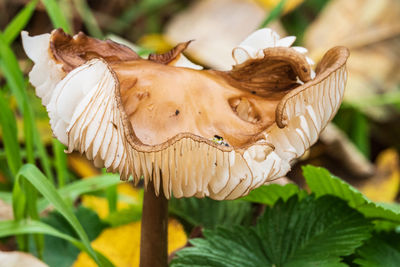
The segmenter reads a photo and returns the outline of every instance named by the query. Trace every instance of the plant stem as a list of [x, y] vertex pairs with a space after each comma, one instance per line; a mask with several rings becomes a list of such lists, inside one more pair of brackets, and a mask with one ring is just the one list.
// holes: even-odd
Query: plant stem
[[168, 201], [165, 197], [161, 186], [158, 198], [155, 194], [154, 186], [152, 182], [150, 182], [147, 187], [144, 194], [141, 229], [140, 256], [140, 267], [168, 267], [167, 239], [168, 209]]

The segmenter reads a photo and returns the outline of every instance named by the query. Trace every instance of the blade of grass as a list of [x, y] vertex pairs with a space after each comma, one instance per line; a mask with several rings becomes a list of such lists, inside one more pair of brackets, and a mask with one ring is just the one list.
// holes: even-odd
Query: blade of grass
[[[24, 79], [16, 58], [8, 44], [7, 45], [2, 34], [0, 32], [0, 69], [3, 70], [6, 80], [9, 86], [16, 98], [19, 109], [23, 115], [24, 123], [24, 132], [26, 153], [28, 162], [34, 163], [35, 159], [34, 152], [34, 144], [35, 130], [36, 132], [36, 136], [40, 138], [37, 131], [32, 110], [28, 103], [25, 87]], [[21, 212], [20, 216], [26, 216], [28, 213], [33, 219], [38, 219], [39, 215], [37, 210], [36, 203], [37, 197], [36, 192], [29, 183], [23, 182], [23, 187], [26, 192], [27, 213], [23, 211], [24, 206], [20, 206]], [[34, 238], [39, 257], [42, 255], [44, 244], [44, 240], [42, 236], [35, 235]], [[28, 237], [19, 237], [17, 238], [19, 246], [23, 250], [27, 250]], [[41, 144], [40, 139], [37, 145]], [[48, 170], [50, 174], [50, 169], [48, 169]]]
[[39, 0], [33, 0], [22, 9], [12, 20], [7, 26], [3, 34], [4, 39], [7, 44], [11, 44], [20, 33], [23, 28], [24, 28], [32, 16], [35, 10], [35, 8]]
[[[2, 70], [9, 87], [16, 99], [19, 109], [24, 117], [24, 128], [25, 138], [27, 141], [27, 152], [32, 153], [34, 145], [36, 148], [43, 168], [47, 176], [53, 181], [53, 175], [51, 171], [50, 164], [47, 153], [40, 137], [39, 132], [36, 126], [32, 109], [29, 103], [27, 95], [25, 90], [26, 86], [22, 73], [19, 67], [18, 62], [11, 48], [5, 42], [1, 32], [0, 35], [0, 70]], [[28, 155], [28, 160], [33, 161], [32, 155]]]
[[273, 21], [279, 18], [283, 11], [287, 0], [281, 0], [269, 13], [260, 25], [259, 28], [263, 28]]
[[117, 185], [115, 185], [108, 187], [106, 190], [106, 195], [108, 203], [108, 207], [109, 211], [110, 214], [116, 211], [117, 211], [117, 202], [118, 198]]
[[62, 10], [60, 7], [59, 3], [55, 0], [41, 0], [44, 5], [52, 23], [55, 28], [62, 28], [65, 32], [69, 34], [73, 34], [73, 31], [69, 21], [68, 20], [64, 15]]
[[22, 165], [22, 160], [20, 152], [20, 148], [17, 137], [17, 127], [15, 117], [6, 99], [2, 90], [0, 90], [0, 124], [2, 131], [2, 136], [7, 162], [12, 173], [14, 177]]
[[368, 120], [364, 114], [361, 111], [357, 110], [353, 115], [353, 125], [352, 130], [350, 134], [350, 138], [362, 153], [368, 158], [369, 158], [370, 154], [369, 131], [370, 129]]
[[[39, 215], [37, 207], [37, 192], [28, 181], [25, 180], [23, 181], [26, 194], [27, 203], [27, 211], [30, 217], [31, 218], [35, 220], [39, 220]], [[43, 258], [44, 244], [44, 235], [34, 234], [33, 236], [35, 245], [37, 252], [37, 254], [41, 260]]]
[[87, 29], [90, 35], [100, 39], [104, 38], [103, 34], [95, 18], [88, 5], [86, 0], [73, 0], [75, 7], [77, 10]]
[[[71, 207], [65, 202], [55, 188], [37, 167], [31, 164], [27, 164], [22, 166], [16, 178], [13, 193], [13, 208], [15, 212], [16, 220], [21, 219], [20, 215], [24, 207], [18, 207], [16, 203], [25, 202], [25, 196], [20, 184], [20, 179], [25, 179], [31, 183], [33, 187], [41, 193], [70, 224], [75, 231], [85, 247], [88, 253], [100, 267], [102, 264], [91, 246], [88, 236], [74, 214]], [[18, 208], [22, 210], [17, 210]]]
[[108, 28], [108, 30], [118, 34], [122, 33], [124, 31], [132, 25], [132, 22], [141, 16], [145, 16], [149, 14], [154, 14], [159, 9], [169, 4], [173, 0], [143, 0], [138, 2], [133, 2], [119, 18], [114, 20], [112, 24]]
[[[102, 175], [94, 177], [81, 180], [68, 184], [62, 188], [58, 189], [58, 193], [65, 199], [70, 199], [68, 200], [74, 201], [78, 197], [83, 194], [98, 191], [110, 187], [114, 186], [121, 183], [119, 175], [107, 174]], [[38, 204], [39, 210], [42, 211], [48, 206], [49, 202], [45, 199], [41, 199]]]
[[53, 151], [55, 159], [55, 164], [57, 177], [58, 185], [59, 188], [63, 187], [66, 183], [67, 175], [67, 158], [65, 153], [64, 152], [65, 146], [58, 141], [59, 140], [53, 139]]
[[[65, 240], [69, 242], [75, 246], [79, 249], [89, 254], [87, 249], [85, 245], [80, 241], [75, 238], [65, 234], [57, 230], [49, 225], [39, 221], [35, 220], [23, 220], [18, 222], [8, 220], [10, 221], [0, 221], [0, 238], [14, 235], [29, 234], [33, 233], [40, 234], [45, 234], [60, 238]], [[99, 252], [95, 251], [96, 256], [100, 260], [102, 264], [101, 266], [106, 266], [110, 267], [114, 266], [106, 257]]]
[[[57, 190], [58, 194], [64, 198], [69, 200], [74, 201], [81, 195], [101, 190], [117, 185], [121, 183], [119, 175], [110, 174], [106, 174], [82, 180], [79, 180], [68, 184], [61, 188]], [[45, 198], [41, 198], [38, 202], [38, 209], [40, 213], [47, 208], [50, 202]], [[8, 203], [12, 203], [12, 193], [8, 192], [0, 192], [0, 199]]]

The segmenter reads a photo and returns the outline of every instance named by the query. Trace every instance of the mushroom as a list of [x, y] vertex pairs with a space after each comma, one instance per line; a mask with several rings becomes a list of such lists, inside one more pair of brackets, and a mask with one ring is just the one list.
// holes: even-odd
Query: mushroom
[[328, 51], [314, 71], [310, 68], [313, 63], [305, 54], [307, 50], [301, 47], [291, 47], [295, 37], [281, 38], [269, 29], [261, 29], [252, 34], [232, 52], [236, 64], [230, 71], [205, 70], [188, 60], [182, 53], [191, 42], [181, 43], [165, 54], [151, 54], [148, 59], [142, 59], [132, 50], [116, 42], [96, 40], [81, 33], [72, 37], [58, 29], [49, 34], [30, 37], [26, 31], [22, 33], [23, 46], [27, 54], [35, 63], [29, 77], [49, 114], [51, 127], [55, 137], [68, 147], [67, 152], [80, 151], [98, 167], [106, 167], [108, 171], [120, 173], [121, 179], [127, 180], [131, 175], [136, 183], [143, 175], [146, 189], [142, 217], [141, 266], [167, 266], [166, 237], [167, 197], [208, 197], [219, 200], [234, 199], [246, 195], [253, 189], [285, 175], [290, 169], [291, 164], [316, 142], [320, 133], [337, 112], [343, 96], [347, 76], [345, 66], [349, 51], [343, 47], [335, 47]]
[[179, 44], [169, 52], [159, 55], [153, 54], [147, 59], [140, 58], [135, 52], [124, 46], [109, 40], [101, 41], [80, 33], [72, 37], [57, 29], [51, 33], [30, 37], [26, 31], [22, 33], [23, 45], [27, 54], [35, 63], [30, 75], [30, 79], [49, 114], [51, 126], [55, 137], [68, 147], [68, 152], [75, 150], [82, 152], [99, 167], [106, 167], [108, 171], [120, 173], [121, 179], [126, 180], [131, 176], [137, 183], [143, 174], [145, 184], [153, 183], [157, 196], [162, 188], [166, 197], [209, 197], [215, 199], [234, 199], [248, 194], [252, 189], [285, 175], [290, 169], [290, 164], [316, 142], [319, 134], [336, 113], [342, 100], [346, 79], [345, 63], [349, 53], [345, 47], [335, 47], [328, 51], [316, 68], [315, 73], [311, 68], [312, 61], [305, 55], [306, 49], [301, 47], [290, 47], [295, 37], [281, 38], [270, 29], [261, 29], [252, 34], [231, 53], [237, 63], [230, 71], [204, 70], [189, 61], [182, 53], [191, 42]]

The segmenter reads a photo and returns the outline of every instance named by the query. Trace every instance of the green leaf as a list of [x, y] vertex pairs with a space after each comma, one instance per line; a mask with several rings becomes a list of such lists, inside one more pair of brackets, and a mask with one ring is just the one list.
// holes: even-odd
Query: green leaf
[[388, 220], [396, 222], [400, 222], [400, 208], [395, 208], [392, 204], [392, 206], [385, 204], [373, 202], [363, 195], [356, 189], [347, 183], [331, 174], [326, 169], [309, 165], [303, 167], [303, 174], [306, 180], [308, 186], [313, 193], [318, 197], [326, 195], [332, 195], [340, 198], [348, 202], [349, 206], [353, 207], [363, 214], [368, 218], [375, 219]]
[[12, 173], [15, 176], [22, 165], [22, 160], [20, 152], [20, 148], [17, 137], [17, 129], [16, 120], [14, 114], [9, 106], [8, 101], [5, 97], [3, 91], [0, 91], [0, 125], [2, 132], [2, 138], [6, 155], [7, 162]]
[[41, 0], [44, 5], [52, 23], [55, 28], [62, 28], [66, 33], [71, 34], [73, 33], [72, 28], [67, 18], [64, 14], [57, 0]]
[[230, 200], [224, 201], [218, 201], [207, 198], [197, 199], [199, 198], [184, 198], [178, 199], [174, 198], [169, 201], [169, 212], [174, 215], [181, 218], [192, 226], [202, 226], [206, 228], [214, 228], [221, 225], [234, 225], [243, 223], [249, 216], [251, 212], [251, 204], [237, 200], [231, 201]]
[[[50, 266], [65, 267], [72, 266], [79, 253], [79, 249], [69, 242], [60, 238], [48, 235], [45, 235], [45, 248], [44, 250], [43, 261]], [[106, 226], [100, 219], [94, 211], [81, 206], [73, 212], [84, 228], [90, 241], [94, 240]], [[77, 239], [76, 233], [64, 218], [57, 212], [51, 212], [48, 216], [42, 219], [46, 224], [63, 233], [73, 237]]]
[[20, 186], [19, 181], [22, 178], [24, 178], [30, 182], [55, 208], [60, 212], [73, 228], [79, 237], [83, 244], [90, 257], [92, 257], [100, 266], [104, 266], [97, 256], [90, 244], [90, 242], [82, 226], [74, 215], [72, 210], [70, 206], [65, 203], [56, 189], [49, 181], [40, 171], [36, 166], [29, 164], [25, 164], [20, 170], [16, 178], [16, 181], [14, 185], [13, 196], [13, 205], [15, 217], [20, 220], [22, 211], [20, 206], [15, 206], [19, 203], [25, 203], [25, 196]]
[[304, 190], [300, 190], [298, 186], [294, 184], [288, 184], [283, 186], [276, 184], [271, 184], [269, 185], [262, 186], [250, 192], [250, 194], [240, 199], [243, 200], [258, 203], [266, 205], [274, 205], [278, 199], [282, 199], [285, 201], [295, 194], [302, 197], [306, 196], [306, 192]]
[[353, 187], [341, 179], [333, 175], [327, 170], [323, 168], [308, 165], [302, 167], [304, 176], [306, 180], [308, 186], [313, 193], [318, 197], [325, 195], [331, 195], [336, 196], [344, 200], [346, 200], [351, 207], [357, 207], [364, 204], [369, 201], [363, 194]]
[[110, 214], [103, 220], [111, 225], [111, 227], [115, 227], [127, 224], [133, 222], [138, 221], [141, 219], [142, 211], [142, 206], [140, 205], [131, 205], [127, 208], [125, 208], [121, 210], [110, 213]]
[[285, 203], [279, 202], [272, 208], [267, 209], [264, 215], [257, 226], [257, 230], [263, 238], [263, 245], [269, 252], [270, 258], [279, 266], [324, 266], [337, 264], [341, 261], [340, 257], [349, 255], [369, 237], [372, 226], [360, 213], [352, 209], [343, 201], [337, 198], [329, 196], [325, 196], [314, 200], [310, 196], [299, 203], [294, 196]]
[[341, 257], [352, 254], [356, 248], [362, 245], [363, 241], [369, 238], [372, 227], [371, 223], [358, 212], [347, 205], [345, 201], [331, 196], [326, 196], [316, 199], [312, 195], [300, 201], [295, 195], [286, 202], [280, 200], [272, 207], [267, 207], [265, 212], [255, 227], [243, 227], [237, 226], [233, 229], [219, 228], [215, 230], [204, 230], [205, 239], [194, 239], [190, 241], [194, 246], [176, 252], [177, 257], [172, 261], [171, 266], [214, 266], [223, 267], [286, 266], [342, 266]]
[[11, 22], [9, 22], [3, 34], [4, 39], [7, 44], [11, 44], [20, 33], [21, 31], [26, 25], [29, 21], [32, 16], [36, 6], [38, 2], [38, 0], [33, 0], [28, 4], [13, 18]]
[[[81, 250], [89, 253], [85, 245], [80, 241], [72, 237], [61, 232], [46, 224], [39, 221], [31, 220], [22, 220], [18, 222], [11, 220], [7, 221], [0, 221], [0, 238], [10, 236], [24, 234], [45, 234], [57, 237], [66, 240], [77, 247]], [[108, 266], [112, 267], [113, 265], [105, 256], [95, 250], [95, 253], [102, 263], [103, 264], [99, 266]]]
[[[358, 258], [353, 261], [363, 267], [395, 267], [399, 266], [400, 260], [400, 251], [398, 247], [397, 248], [393, 246], [387, 242], [378, 237], [374, 237], [366, 242], [362, 247], [357, 250]], [[398, 240], [400, 238], [396, 235]]]

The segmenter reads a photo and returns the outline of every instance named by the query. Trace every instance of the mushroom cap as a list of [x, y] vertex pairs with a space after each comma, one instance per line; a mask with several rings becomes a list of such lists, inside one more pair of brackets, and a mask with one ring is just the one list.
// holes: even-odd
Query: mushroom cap
[[262, 29], [254, 33], [232, 52], [237, 64], [228, 72], [205, 70], [190, 62], [182, 53], [189, 43], [182, 43], [167, 53], [160, 55], [150, 55], [148, 60], [142, 59], [129, 48], [111, 41], [101, 41], [88, 37], [81, 33], [72, 37], [59, 30], [47, 34], [31, 37], [25, 32], [21, 33], [26, 54], [35, 62], [29, 78], [49, 114], [51, 126], [55, 137], [68, 147], [68, 152], [75, 150], [83, 153], [99, 167], [106, 167], [108, 171], [120, 173], [121, 179], [127, 180], [131, 175], [136, 182], [143, 176], [146, 183], [153, 182], [156, 193], [162, 188], [166, 197], [210, 197], [214, 199], [234, 199], [248, 194], [252, 189], [283, 176], [289, 171], [293, 160], [299, 157], [317, 141], [319, 134], [333, 117], [339, 108], [343, 95], [347, 76], [345, 65], [349, 52], [345, 47], [335, 47], [328, 51], [313, 72], [310, 65], [312, 61], [305, 56], [306, 49], [298, 47], [290, 48], [295, 38], [289, 37], [281, 39], [269, 29]]

